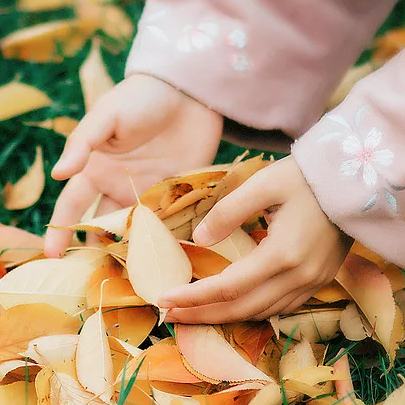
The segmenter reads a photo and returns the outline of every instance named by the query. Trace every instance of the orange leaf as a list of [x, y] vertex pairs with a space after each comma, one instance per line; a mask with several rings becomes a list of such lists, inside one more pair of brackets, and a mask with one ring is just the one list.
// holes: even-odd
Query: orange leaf
[[236, 343], [243, 349], [244, 349], [251, 359], [253, 364], [256, 365], [267, 344], [274, 334], [274, 332], [271, 326], [268, 322], [264, 321], [265, 322], [246, 322], [238, 324], [233, 331], [233, 336]]
[[176, 324], [176, 340], [180, 351], [184, 358], [185, 363], [192, 373], [206, 381], [214, 383], [220, 383], [221, 381], [240, 382], [252, 380], [255, 381], [272, 381], [269, 377], [241, 357], [229, 343], [218, 333], [214, 327], [207, 325], [186, 325]]
[[[350, 254], [345, 261], [344, 265], [339, 271], [335, 279], [340, 283], [353, 298], [363, 313], [375, 332], [372, 336], [376, 339], [383, 345], [389, 355], [391, 362], [395, 357], [395, 353], [398, 346], [398, 342], [402, 341], [404, 333], [402, 323], [402, 316], [393, 299], [393, 293], [388, 279], [381, 271], [377, 265], [357, 255]], [[378, 300], [374, 299], [378, 296]]]
[[155, 325], [157, 320], [157, 317], [154, 312], [150, 307], [141, 307], [137, 308], [126, 308], [114, 310], [104, 313], [104, 319], [107, 326], [108, 334], [116, 337], [123, 341], [127, 342], [133, 346], [137, 346], [145, 340]]
[[66, 314], [60, 310], [45, 304], [26, 304], [16, 306], [11, 308], [0, 315], [0, 361], [21, 358], [19, 354], [27, 348], [30, 341], [39, 337], [54, 334], [60, 334], [77, 333], [80, 326], [80, 321]]
[[18, 210], [28, 208], [37, 202], [43, 192], [45, 184], [45, 177], [43, 165], [42, 150], [41, 146], [37, 146], [36, 151], [36, 157], [34, 163], [23, 177], [18, 180], [18, 182], [12, 185], [8, 182], [3, 189], [3, 203], [5, 208], [9, 210]]
[[335, 279], [333, 281], [314, 294], [313, 297], [321, 301], [329, 303], [336, 302], [342, 300], [349, 300], [352, 298], [339, 283]]
[[193, 269], [193, 278], [200, 279], [204, 278], [221, 273], [221, 272], [232, 263], [219, 254], [207, 248], [199, 246], [191, 242], [181, 241], [180, 244], [186, 253], [192, 265]]
[[250, 234], [251, 238], [255, 241], [257, 245], [268, 235], [268, 231], [263, 229], [255, 229], [257, 230], [253, 230]]
[[376, 44], [376, 49], [373, 53], [372, 58], [373, 62], [380, 64], [385, 63], [393, 57], [405, 47], [405, 28], [399, 28], [388, 32], [383, 36], [377, 39]]

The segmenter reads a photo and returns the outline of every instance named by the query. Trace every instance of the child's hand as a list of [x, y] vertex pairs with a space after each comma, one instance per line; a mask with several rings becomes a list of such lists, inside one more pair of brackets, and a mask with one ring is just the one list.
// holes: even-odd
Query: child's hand
[[[72, 177], [58, 199], [51, 222], [56, 225], [67, 226], [78, 222], [83, 214], [99, 193], [104, 195], [98, 215], [131, 205], [135, 200], [125, 168], [128, 168], [139, 193], [151, 185], [175, 173], [211, 164], [215, 156], [221, 136], [223, 120], [221, 116], [162, 81], [146, 75], [135, 75], [125, 80], [104, 96], [84, 118], [74, 132], [68, 139], [63, 153], [52, 174], [55, 179], [60, 180]], [[72, 232], [48, 229], [45, 242], [45, 254], [50, 257], [58, 257], [64, 253], [71, 240]]]
[[160, 306], [173, 308], [168, 314], [167, 321], [172, 322], [213, 324], [246, 320], [263, 320], [274, 314], [290, 312], [305, 302], [322, 286], [332, 281], [345, 258], [351, 245], [351, 239], [341, 232], [330, 222], [321, 209], [292, 157], [288, 157], [258, 172], [239, 188], [219, 202], [196, 229], [194, 233], [194, 240], [201, 245], [211, 245], [221, 241], [253, 214], [270, 207], [278, 207], [277, 211], [272, 213], [268, 235], [250, 255], [231, 265], [220, 274], [201, 280], [189, 285], [179, 287], [161, 297]]

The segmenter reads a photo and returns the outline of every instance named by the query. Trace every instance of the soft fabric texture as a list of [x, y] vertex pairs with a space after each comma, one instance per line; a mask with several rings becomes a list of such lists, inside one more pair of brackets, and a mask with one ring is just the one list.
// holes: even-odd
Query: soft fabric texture
[[405, 50], [383, 67], [357, 84], [343, 103], [325, 116], [293, 146], [292, 152], [321, 206], [332, 222], [336, 223], [344, 231], [394, 263], [405, 267]]
[[[342, 104], [309, 130], [322, 113], [328, 98], [347, 68], [354, 62], [394, 5], [395, 0], [250, 0], [148, 0], [127, 65], [127, 74], [146, 73], [165, 81], [212, 109], [233, 120], [258, 129], [280, 129], [295, 138], [308, 131], [293, 147], [293, 154], [322, 208], [331, 220], [347, 233], [395, 263], [405, 267], [405, 53], [400, 54], [383, 68], [360, 82]], [[291, 138], [269, 137], [268, 147], [280, 150], [290, 144]]]

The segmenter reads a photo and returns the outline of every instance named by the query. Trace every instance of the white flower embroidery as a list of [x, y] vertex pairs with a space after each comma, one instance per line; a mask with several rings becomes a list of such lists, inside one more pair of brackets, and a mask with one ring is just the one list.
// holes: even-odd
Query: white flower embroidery
[[373, 165], [376, 164], [383, 166], [389, 166], [393, 163], [394, 155], [389, 149], [375, 150], [381, 141], [382, 133], [374, 127], [370, 131], [366, 137], [363, 146], [357, 136], [351, 135], [343, 140], [343, 151], [357, 157], [344, 161], [340, 168], [342, 175], [349, 177], [355, 176], [363, 166], [363, 179], [366, 185], [371, 186], [376, 184], [378, 175]]
[[188, 53], [194, 50], [202, 50], [211, 47], [218, 35], [219, 30], [217, 25], [212, 23], [203, 23], [195, 27], [191, 25], [188, 25], [183, 28], [183, 35], [178, 39], [177, 44], [177, 48], [180, 52], [184, 52]]
[[167, 43], [171, 42], [170, 41], [166, 33], [160, 28], [156, 26], [149, 25], [145, 27], [152, 35], [161, 40]]
[[233, 54], [231, 55], [230, 56], [230, 61], [233, 68], [237, 71], [243, 72], [249, 69], [250, 67], [250, 62], [247, 56], [242, 54]]
[[229, 34], [227, 38], [227, 41], [228, 45], [236, 47], [240, 49], [242, 49], [246, 47], [247, 43], [247, 37], [245, 32], [241, 30], [235, 30]]

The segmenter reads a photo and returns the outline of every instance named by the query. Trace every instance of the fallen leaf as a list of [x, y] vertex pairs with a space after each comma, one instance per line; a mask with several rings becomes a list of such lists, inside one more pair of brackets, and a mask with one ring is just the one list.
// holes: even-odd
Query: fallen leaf
[[[381, 271], [377, 265], [359, 256], [351, 254], [347, 258], [335, 278], [353, 298], [360, 309], [375, 332], [372, 337], [378, 340], [384, 347], [388, 354], [391, 361], [395, 358], [395, 353], [398, 346], [398, 342], [402, 341], [404, 333], [402, 323], [402, 316], [394, 301], [393, 294], [390, 284], [387, 278]], [[378, 302], [374, 299], [378, 296]]]
[[52, 103], [51, 99], [43, 92], [32, 86], [22, 83], [16, 81], [12, 81], [0, 87], [0, 121], [5, 120], [45, 107], [50, 106]]
[[293, 335], [291, 336], [296, 340], [300, 340], [304, 337], [310, 342], [327, 341], [337, 336], [339, 329], [340, 331], [339, 324], [342, 310], [338, 309], [337, 310], [305, 313], [296, 315], [288, 316], [281, 318], [279, 322], [280, 331], [287, 336]]
[[399, 375], [399, 376], [403, 383], [403, 385], [398, 388], [389, 395], [383, 404], [384, 405], [398, 405], [404, 403], [405, 399], [405, 378], [401, 375]]
[[363, 322], [360, 314], [355, 303], [351, 302], [343, 311], [341, 315], [340, 324], [340, 328], [346, 338], [352, 341], [360, 341], [372, 335], [373, 331], [366, 327]]
[[269, 384], [257, 393], [253, 400], [248, 405], [281, 405], [283, 402], [283, 397], [279, 386], [275, 384]]
[[130, 281], [137, 295], [147, 302], [157, 306], [157, 302], [160, 295], [174, 287], [189, 283], [192, 277], [192, 267], [190, 261], [178, 242], [156, 215], [148, 208], [138, 203], [138, 207], [134, 210], [130, 232], [128, 253], [127, 260], [127, 269]]
[[17, 305], [31, 303], [43, 303], [51, 305], [73, 315], [86, 307], [86, 292], [89, 279], [94, 270], [102, 263], [106, 266], [115, 266], [115, 260], [107, 255], [107, 253], [98, 251], [78, 251], [67, 254], [63, 259], [43, 259], [26, 263], [10, 272], [0, 280], [0, 304], [6, 309]]
[[121, 340], [129, 343], [134, 346], [140, 345], [149, 335], [156, 323], [157, 317], [151, 307], [139, 307], [137, 308], [125, 308], [114, 310], [104, 313], [104, 319], [110, 336], [115, 336]]
[[6, 268], [14, 266], [31, 259], [41, 253], [42, 254], [44, 242], [42, 238], [36, 235], [30, 233], [24, 230], [9, 226], [0, 226], [0, 260], [4, 263]]
[[97, 19], [93, 18], [89, 18], [84, 20], [77, 19], [53, 21], [28, 27], [12, 33], [4, 38], [0, 42], [0, 47], [5, 58], [11, 59], [19, 59], [25, 61], [43, 63], [55, 62], [59, 63], [63, 61], [63, 57], [68, 56], [73, 56], [78, 50], [82, 49], [86, 41], [90, 38], [97, 28]]
[[37, 145], [36, 152], [36, 157], [34, 163], [23, 177], [18, 180], [18, 182], [12, 185], [8, 182], [4, 187], [2, 196], [4, 207], [9, 210], [16, 210], [25, 209], [36, 203], [40, 197], [45, 187], [45, 175], [43, 165], [42, 148]]
[[343, 355], [334, 363], [333, 368], [337, 371], [345, 373], [349, 377], [344, 380], [339, 380], [335, 381], [335, 386], [337, 393], [337, 398], [342, 401], [342, 405], [348, 405], [353, 404], [353, 402], [356, 398], [355, 392], [352, 380], [350, 374], [350, 368], [347, 353], [343, 354], [344, 350], [345, 349], [341, 349], [336, 356]]
[[111, 354], [106, 332], [106, 325], [103, 318], [101, 303], [98, 311], [89, 317], [84, 324], [82, 329], [77, 347], [76, 356], [76, 370], [79, 381], [86, 391], [93, 393], [104, 402], [108, 404], [113, 395], [114, 372]]
[[263, 239], [267, 237], [268, 233], [267, 228], [266, 230], [262, 229], [254, 229], [250, 234], [251, 237], [255, 242], [258, 246]]
[[342, 300], [350, 300], [351, 296], [345, 290], [336, 280], [334, 280], [325, 286], [313, 295], [313, 297], [323, 302], [329, 303], [336, 302]]
[[0, 386], [0, 403], [6, 405], [37, 405], [37, 400], [34, 383], [25, 384], [27, 383], [24, 381], [20, 381], [8, 385]]
[[249, 356], [253, 365], [256, 365], [266, 346], [269, 341], [273, 336], [274, 332], [270, 324], [265, 321], [263, 322], [244, 322], [237, 325], [233, 330], [233, 337], [235, 341]]
[[68, 117], [60, 116], [62, 117], [57, 117], [40, 122], [29, 122], [23, 123], [28, 126], [37, 127], [53, 131], [58, 134], [68, 137], [78, 125], [79, 121], [75, 119]]
[[94, 39], [92, 45], [89, 55], [79, 70], [79, 75], [84, 99], [86, 111], [90, 110], [98, 99], [109, 91], [115, 86], [114, 82], [108, 73], [103, 61], [100, 48], [100, 43], [98, 39]]
[[215, 252], [208, 248], [199, 246], [191, 242], [184, 241], [180, 241], [180, 244], [186, 253], [192, 265], [193, 273], [193, 278], [200, 279], [204, 278], [221, 273], [221, 272], [232, 263], [219, 254]]
[[208, 248], [212, 250], [222, 256], [228, 260], [233, 263], [250, 254], [257, 246], [253, 239], [245, 232], [241, 228], [237, 228], [234, 232], [222, 241]]
[[44, 367], [37, 375], [35, 381], [35, 388], [38, 401], [36, 405], [51, 405], [50, 398], [50, 379], [54, 373], [49, 369]]
[[9, 309], [0, 315], [0, 329], [2, 332], [0, 335], [0, 361], [16, 359], [21, 358], [20, 353], [26, 350], [30, 341], [39, 337], [54, 334], [63, 334], [76, 333], [80, 326], [80, 321], [66, 314], [60, 310], [45, 304], [28, 304], [24, 305], [19, 305]]
[[11, 360], [0, 363], [0, 381], [2, 385], [13, 383], [19, 381], [27, 381], [31, 382], [41, 368], [40, 366], [31, 362], [22, 360]]
[[[270, 377], [273, 381], [279, 382], [280, 378], [279, 373], [280, 362], [282, 357], [283, 349], [286, 343], [282, 337], [280, 340], [273, 337], [268, 343], [265, 348], [262, 355], [260, 357], [256, 367]], [[289, 344], [294, 347], [294, 342]]]
[[397, 28], [389, 31], [384, 35], [377, 39], [375, 45], [375, 49], [372, 55], [372, 61], [378, 65], [385, 63], [393, 57], [405, 47], [405, 29], [401, 28]]
[[38, 12], [43, 11], [56, 10], [62, 8], [71, 6], [75, 4], [76, 0], [18, 0], [16, 4], [16, 8], [21, 11], [26, 12]]
[[143, 351], [137, 347], [130, 344], [113, 336], [108, 337], [110, 349], [113, 351], [119, 352], [126, 355], [129, 355], [135, 358], [139, 356]]
[[[191, 372], [206, 381], [214, 383], [219, 383], [222, 381], [238, 382], [250, 381], [272, 381], [269, 377], [251, 364], [242, 358], [228, 342], [218, 333], [214, 327], [207, 325], [186, 325], [176, 324], [176, 340], [180, 351], [187, 367]], [[197, 346], [199, 350], [194, 350]]]

